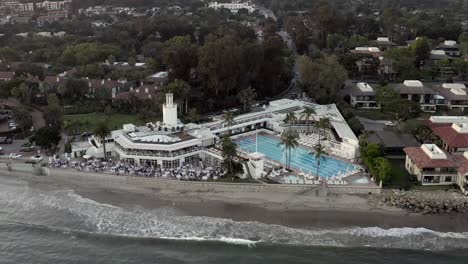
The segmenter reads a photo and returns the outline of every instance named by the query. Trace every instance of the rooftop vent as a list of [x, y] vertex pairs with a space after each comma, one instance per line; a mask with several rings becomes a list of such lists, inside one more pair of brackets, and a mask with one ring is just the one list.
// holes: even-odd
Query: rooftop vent
[[423, 87], [423, 85], [421, 81], [415, 80], [405, 80], [403, 84], [408, 87]]

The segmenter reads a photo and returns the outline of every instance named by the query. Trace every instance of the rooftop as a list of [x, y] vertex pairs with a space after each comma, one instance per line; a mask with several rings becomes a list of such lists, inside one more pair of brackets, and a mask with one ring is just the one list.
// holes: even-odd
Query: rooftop
[[427, 95], [436, 94], [436, 92], [432, 89], [424, 85], [420, 81], [416, 80], [406, 80], [402, 83], [396, 84], [391, 84], [390, 86], [396, 91], [400, 94], [414, 94]]
[[423, 148], [424, 145], [420, 147], [412, 147], [404, 148], [404, 150], [407, 155], [418, 168], [456, 168], [458, 165], [456, 161], [451, 155], [442, 150], [438, 148], [435, 151], [440, 154], [440, 152], [444, 154], [446, 158], [439, 158], [433, 159], [428, 152], [431, 152], [431, 146], [428, 146], [428, 149], [425, 151]]
[[441, 138], [443, 142], [449, 146], [451, 148], [461, 148], [468, 147], [468, 133], [464, 132], [460, 133], [453, 127], [458, 125], [455, 124], [451, 126], [435, 127], [433, 127], [432, 130], [434, 134]]

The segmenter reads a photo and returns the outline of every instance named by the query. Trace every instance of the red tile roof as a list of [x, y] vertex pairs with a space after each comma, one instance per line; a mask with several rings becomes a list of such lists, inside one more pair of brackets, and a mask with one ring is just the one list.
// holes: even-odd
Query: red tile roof
[[450, 126], [446, 126], [442, 127], [433, 127], [432, 130], [435, 134], [441, 138], [444, 143], [453, 148], [463, 148], [468, 147], [468, 134], [459, 133]]
[[131, 91], [126, 92], [122, 92], [116, 95], [113, 99], [116, 100], [127, 100], [129, 99], [131, 94], [134, 94], [138, 99], [142, 100], [146, 100], [148, 99], [153, 100], [159, 97], [160, 93], [160, 92], [156, 87], [149, 85], [145, 85], [138, 87]]
[[12, 72], [0, 71], [0, 79], [5, 80], [10, 80], [14, 78], [15, 76], [15, 72]]
[[447, 156], [447, 159], [432, 159], [419, 147], [409, 147], [403, 149], [407, 155], [418, 168], [454, 168], [458, 167], [458, 163], [456, 159], [451, 155], [445, 152]]

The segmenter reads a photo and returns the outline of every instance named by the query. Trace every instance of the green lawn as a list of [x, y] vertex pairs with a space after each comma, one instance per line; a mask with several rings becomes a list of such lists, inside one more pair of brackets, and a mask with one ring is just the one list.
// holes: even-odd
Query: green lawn
[[409, 179], [409, 175], [405, 168], [404, 167], [404, 161], [400, 160], [393, 160], [391, 159], [389, 160], [392, 166], [391, 171], [392, 179], [391, 177], [390, 187], [399, 188], [407, 188], [410, 186]]
[[91, 114], [69, 115], [64, 115], [64, 121], [71, 121], [78, 120], [83, 123], [82, 128], [81, 126], [82, 131], [92, 131], [98, 123], [107, 120], [108, 125], [112, 129], [118, 129], [122, 128], [122, 125], [130, 123], [137, 124], [141, 124], [141, 122], [136, 115], [122, 114], [116, 114], [106, 115], [103, 113], [93, 113]]

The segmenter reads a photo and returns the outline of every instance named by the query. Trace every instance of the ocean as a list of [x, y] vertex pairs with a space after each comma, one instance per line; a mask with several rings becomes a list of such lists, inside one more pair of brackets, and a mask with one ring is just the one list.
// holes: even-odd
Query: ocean
[[467, 263], [468, 255], [468, 233], [438, 232], [423, 228], [405, 228], [353, 227], [330, 229], [311, 228], [303, 229], [267, 224], [253, 221], [242, 222], [219, 218], [200, 216], [188, 216], [182, 211], [167, 206], [155, 209], [149, 209], [135, 206], [121, 207], [97, 202], [81, 196], [69, 189], [50, 186], [35, 186], [13, 177], [0, 176], [0, 263], [45, 263], [49, 264], [62, 263], [205, 263], [274, 263], [347, 263], [400, 263]]

